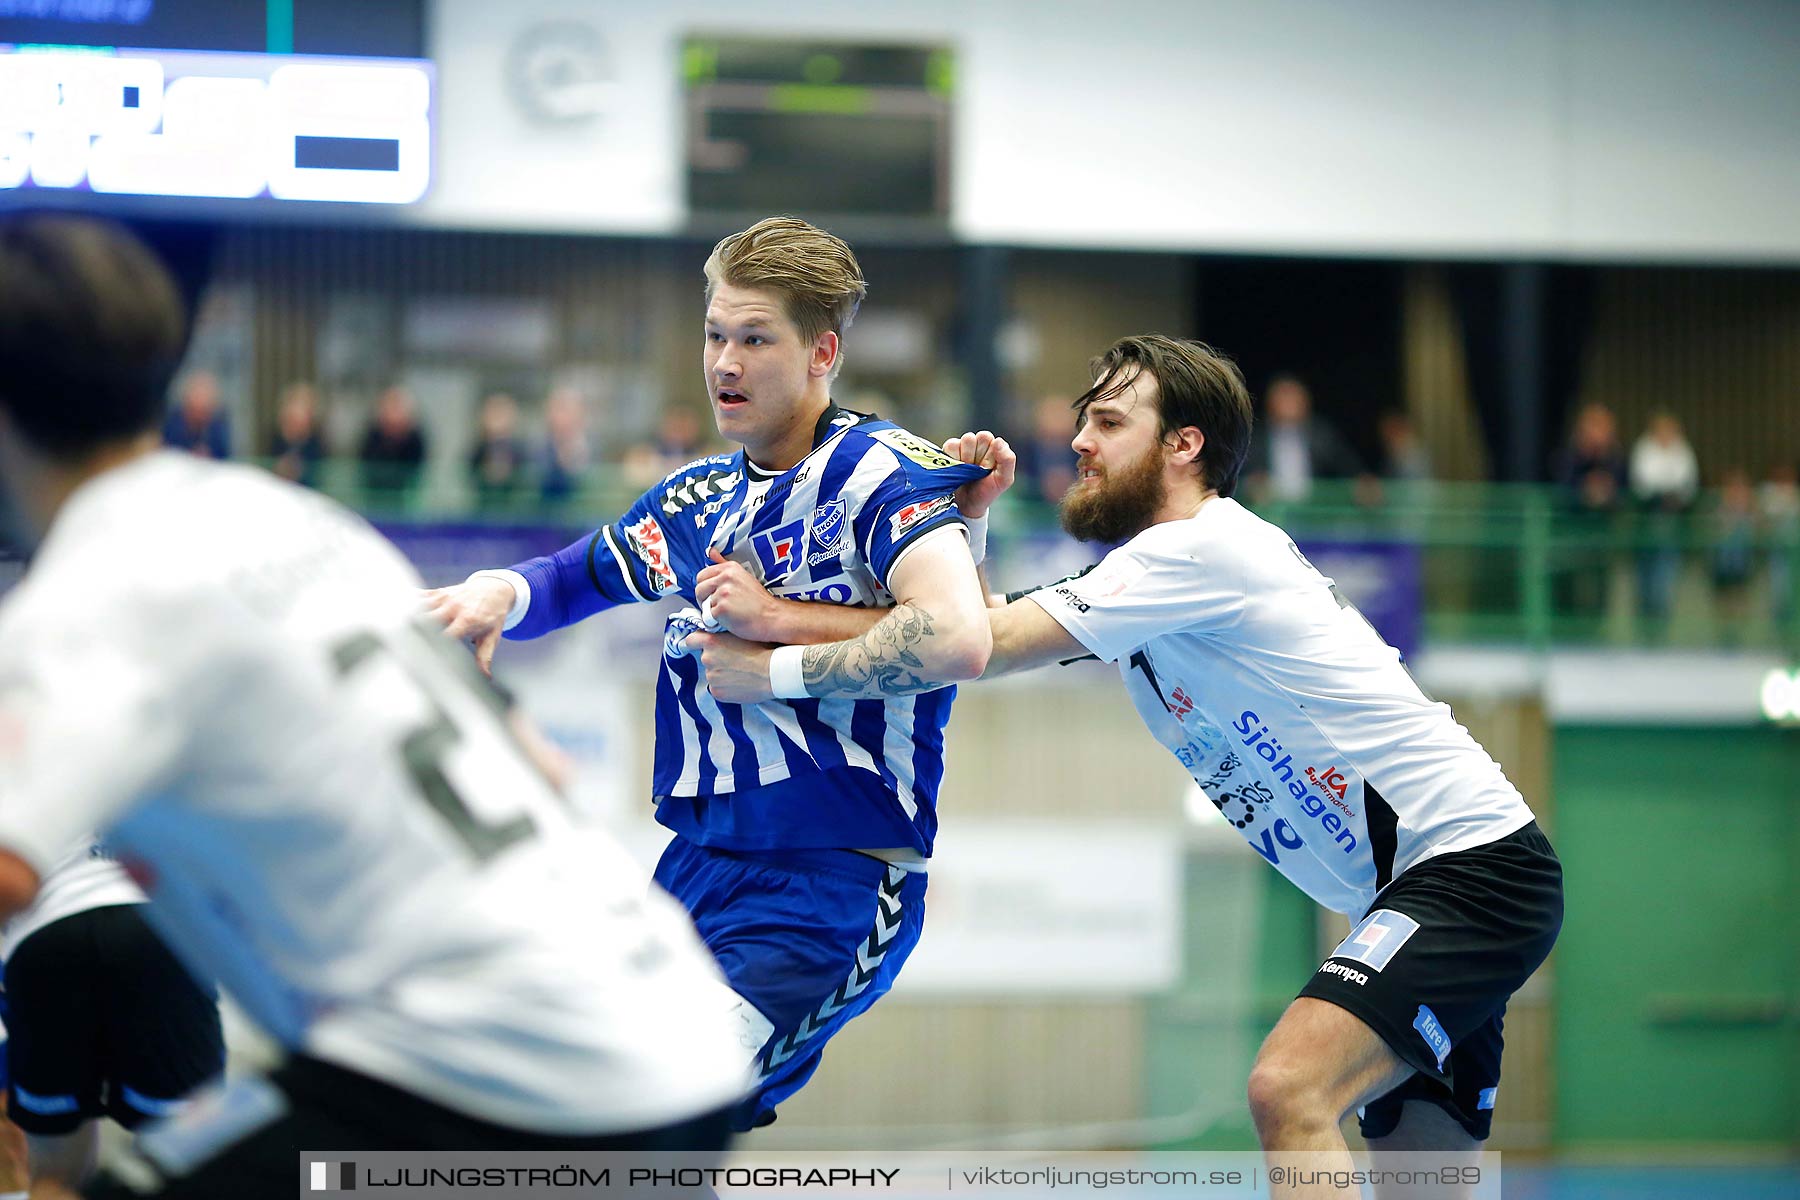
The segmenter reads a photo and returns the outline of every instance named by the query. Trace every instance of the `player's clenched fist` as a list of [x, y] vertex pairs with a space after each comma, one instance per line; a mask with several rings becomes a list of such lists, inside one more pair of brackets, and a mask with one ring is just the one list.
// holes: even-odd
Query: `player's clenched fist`
[[491, 663], [507, 617], [516, 599], [513, 585], [505, 580], [486, 576], [478, 576], [458, 585], [426, 591], [423, 596], [426, 611], [444, 625], [447, 636], [473, 642], [477, 663], [484, 672], [491, 672]]
[[943, 445], [945, 453], [963, 462], [987, 468], [991, 472], [987, 477], [962, 485], [956, 495], [958, 510], [966, 518], [977, 519], [985, 516], [992, 505], [1014, 482], [1017, 462], [1016, 454], [1004, 438], [984, 430], [949, 439]]
[[773, 698], [769, 669], [770, 651], [768, 647], [752, 644], [729, 634], [694, 633], [688, 636], [687, 645], [701, 659], [708, 689], [716, 700], [742, 704], [758, 704]]
[[743, 565], [722, 557], [716, 549], [708, 549], [713, 565], [706, 567], [696, 577], [695, 594], [704, 611], [738, 637], [757, 642], [778, 642], [784, 640], [777, 626], [780, 604]]

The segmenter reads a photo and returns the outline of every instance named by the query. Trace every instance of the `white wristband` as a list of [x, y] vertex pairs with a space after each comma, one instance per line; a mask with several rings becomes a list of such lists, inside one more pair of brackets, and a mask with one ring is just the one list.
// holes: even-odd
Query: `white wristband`
[[29, 1191], [15, 1191], [13, 1192], [0, 1193], [0, 1200], [29, 1200]]
[[964, 518], [971, 554], [975, 564], [980, 565], [985, 557], [987, 545], [988, 517], [984, 516], [976, 518]]
[[771, 656], [769, 667], [770, 682], [773, 695], [778, 698], [806, 698], [809, 694], [806, 689], [802, 661], [805, 650], [803, 646], [783, 646], [775, 649]]
[[491, 578], [505, 581], [512, 587], [514, 598], [503, 625], [504, 630], [510, 631], [522, 621], [529, 609], [531, 598], [530, 583], [521, 573], [507, 569], [478, 570], [469, 576], [470, 581], [480, 578]]

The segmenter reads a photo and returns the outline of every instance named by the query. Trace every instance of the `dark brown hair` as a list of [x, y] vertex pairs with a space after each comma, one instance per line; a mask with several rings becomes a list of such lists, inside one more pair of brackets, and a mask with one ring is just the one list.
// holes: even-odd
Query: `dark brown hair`
[[1205, 438], [1199, 459], [1202, 481], [1221, 496], [1232, 495], [1249, 450], [1253, 418], [1250, 397], [1241, 371], [1231, 359], [1202, 343], [1155, 334], [1126, 336], [1090, 362], [1090, 375], [1098, 381], [1074, 403], [1081, 416], [1092, 403], [1118, 394], [1140, 372], [1150, 372], [1158, 385], [1159, 437], [1165, 440], [1184, 427], [1197, 427]]
[[132, 234], [111, 223], [90, 218], [40, 213], [0, 217], [0, 405], [31, 444], [54, 457], [71, 458], [108, 443], [130, 439], [157, 425], [165, 406], [165, 393], [185, 347], [186, 312], [176, 284], [160, 260]]

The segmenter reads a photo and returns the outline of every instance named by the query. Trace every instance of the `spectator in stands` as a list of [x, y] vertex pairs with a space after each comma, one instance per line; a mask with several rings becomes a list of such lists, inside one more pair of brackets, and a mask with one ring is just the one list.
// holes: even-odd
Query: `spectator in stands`
[[1378, 432], [1382, 447], [1381, 478], [1398, 481], [1424, 482], [1433, 479], [1434, 473], [1430, 453], [1410, 416], [1402, 410], [1387, 410], [1378, 419]]
[[1773, 615], [1779, 625], [1785, 626], [1794, 619], [1796, 608], [1796, 565], [1800, 563], [1800, 472], [1792, 460], [1775, 463], [1758, 491], [1758, 508], [1768, 537], [1770, 590]]
[[1571, 511], [1564, 517], [1565, 527], [1574, 536], [1570, 559], [1558, 576], [1557, 610], [1569, 615], [1591, 617], [1601, 614], [1606, 606], [1607, 579], [1612, 566], [1598, 547], [1613, 536], [1610, 528], [1624, 501], [1627, 484], [1627, 462], [1614, 413], [1605, 404], [1590, 403], [1582, 407], [1571, 430], [1570, 440], [1553, 462], [1553, 477]]
[[222, 460], [230, 457], [229, 421], [222, 410], [220, 385], [216, 374], [202, 370], [187, 375], [181, 384], [178, 403], [169, 414], [163, 429], [163, 440], [166, 445], [203, 457]]
[[1640, 615], [1658, 621], [1668, 616], [1681, 563], [1682, 519], [1698, 494], [1699, 476], [1697, 458], [1674, 414], [1664, 411], [1653, 414], [1646, 432], [1632, 445], [1628, 477], [1633, 498], [1646, 517], [1639, 541], [1638, 578], [1638, 603]]
[[1574, 508], [1590, 513], [1608, 513], [1618, 509], [1623, 499], [1627, 483], [1626, 457], [1612, 410], [1604, 404], [1590, 402], [1581, 409], [1572, 431], [1569, 443], [1558, 456], [1554, 468], [1555, 480], [1565, 489]]
[[377, 401], [375, 414], [364, 438], [360, 454], [363, 487], [373, 493], [375, 500], [404, 500], [419, 481], [426, 456], [426, 442], [418, 423], [415, 403], [409, 391], [401, 386], [395, 385], [384, 389]]
[[1075, 478], [1076, 457], [1070, 446], [1075, 424], [1073, 401], [1068, 397], [1050, 396], [1040, 400], [1034, 410], [1033, 434], [1017, 444], [1017, 476], [1025, 483], [1030, 500], [1059, 505]]
[[271, 448], [272, 468], [277, 475], [309, 487], [317, 487], [319, 466], [325, 454], [324, 442], [320, 433], [317, 394], [311, 383], [296, 380], [283, 389], [277, 410], [276, 429]]
[[1755, 565], [1758, 534], [1757, 496], [1746, 471], [1736, 468], [1725, 473], [1712, 517], [1711, 571], [1717, 616], [1722, 639], [1728, 642], [1737, 640], [1742, 636], [1749, 613], [1748, 596]]
[[1271, 380], [1265, 394], [1265, 416], [1251, 444], [1249, 478], [1254, 491], [1275, 500], [1296, 501], [1307, 498], [1316, 479], [1351, 479], [1365, 473], [1358, 455], [1328, 423], [1312, 414], [1312, 399], [1308, 386], [1294, 375], [1282, 374]]
[[524, 480], [527, 458], [526, 448], [518, 433], [519, 413], [517, 402], [510, 394], [496, 391], [483, 400], [479, 416], [478, 438], [469, 458], [469, 467], [479, 503], [484, 509], [504, 508], [515, 499]]
[[567, 500], [579, 492], [591, 470], [595, 456], [588, 430], [586, 406], [580, 393], [570, 387], [553, 389], [547, 398], [545, 416], [546, 430], [541, 456], [541, 492], [545, 502], [558, 503]]
[[705, 443], [705, 436], [699, 419], [695, 412], [687, 408], [673, 408], [663, 412], [654, 440], [634, 447], [627, 452], [624, 465], [628, 481], [634, 486], [646, 485], [701, 456]]
[[705, 442], [705, 436], [699, 417], [692, 409], [683, 407], [668, 411], [662, 416], [655, 445], [657, 452], [670, 471], [700, 456]]

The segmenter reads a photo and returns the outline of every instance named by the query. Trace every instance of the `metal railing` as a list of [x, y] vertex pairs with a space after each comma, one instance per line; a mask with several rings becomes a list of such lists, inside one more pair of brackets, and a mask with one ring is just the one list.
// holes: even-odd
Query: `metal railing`
[[[1423, 632], [1426, 642], [1506, 644], [1534, 648], [1574, 644], [1781, 648], [1800, 655], [1800, 517], [1726, 522], [1716, 493], [1706, 493], [1682, 513], [1648, 512], [1627, 505], [1605, 512], [1582, 511], [1560, 488], [1539, 485], [1364, 481], [1359, 483], [1320, 483], [1302, 503], [1241, 496], [1247, 504], [1303, 542], [1391, 541], [1420, 547]], [[547, 502], [534, 485], [480, 495], [457, 470], [438, 468], [411, 487], [371, 486], [356, 461], [330, 460], [320, 464], [315, 483], [325, 492], [380, 520], [399, 522], [592, 527], [623, 512], [646, 485], [602, 467], [568, 497]], [[995, 555], [1005, 555], [1009, 541], [1055, 529], [1055, 507], [1025, 498], [1022, 487], [995, 509]]]
[[1800, 647], [1800, 516], [1726, 515], [1717, 493], [1707, 493], [1682, 512], [1652, 511], [1627, 504], [1605, 512], [1580, 509], [1565, 490], [1550, 485], [1387, 483], [1375, 492], [1362, 484], [1318, 488], [1304, 503], [1253, 502], [1259, 513], [1301, 539], [1390, 539], [1415, 545], [1422, 551], [1424, 634], [1432, 642], [1522, 643], [1535, 649], [1556, 644], [1672, 645], [1702, 647]]

